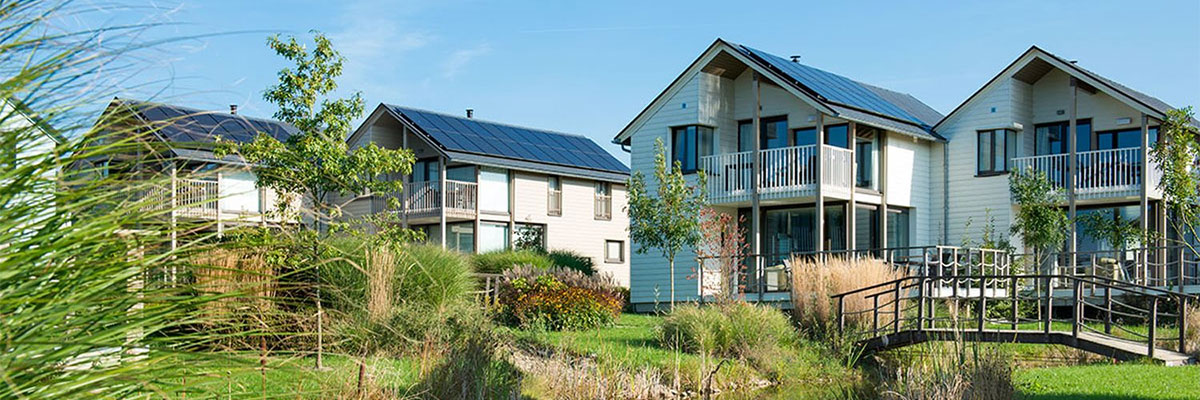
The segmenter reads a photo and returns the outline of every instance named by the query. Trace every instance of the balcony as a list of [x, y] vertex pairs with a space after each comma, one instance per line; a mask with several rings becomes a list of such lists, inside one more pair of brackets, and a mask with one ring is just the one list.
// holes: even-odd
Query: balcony
[[[295, 215], [283, 216], [276, 212], [279, 197], [274, 190], [255, 187], [253, 181], [228, 179], [224, 181], [177, 177], [172, 180], [170, 186], [174, 188], [174, 193], [167, 185], [156, 186], [144, 194], [148, 200], [147, 212], [168, 211], [172, 217], [183, 219], [243, 223], [272, 223], [295, 222]], [[300, 204], [297, 196], [289, 206], [293, 213], [297, 211]]]
[[[757, 179], [758, 193], [761, 200], [777, 200], [808, 197], [815, 197], [817, 186], [817, 146], [809, 145], [763, 150], [759, 152], [760, 173], [756, 178], [753, 173], [753, 151], [702, 156], [700, 166], [708, 175], [707, 189], [710, 203], [732, 205], [751, 201], [752, 179]], [[837, 198], [848, 198], [853, 182], [851, 172], [852, 152], [847, 149], [826, 145], [821, 147], [819, 158], [822, 166], [821, 181], [824, 195]]]
[[438, 220], [444, 210], [447, 220], [474, 219], [476, 214], [477, 202], [477, 183], [446, 180], [444, 192], [438, 181], [405, 182], [402, 194], [404, 211], [412, 223], [432, 222]]
[[[1142, 168], [1146, 165], [1151, 166], [1148, 171], [1149, 182], [1148, 187], [1151, 197], [1159, 197], [1157, 187], [1161, 177], [1161, 172], [1152, 161], [1144, 164], [1140, 148], [1123, 148], [1117, 149], [1077, 152], [1078, 167], [1075, 174], [1076, 192], [1077, 199], [1083, 200], [1102, 199], [1140, 196], [1142, 184]], [[1069, 168], [1069, 154], [1055, 154], [1038, 156], [1013, 158], [1013, 171], [1023, 171], [1029, 169], [1044, 172], [1054, 187], [1059, 190], [1065, 190], [1068, 184]]]

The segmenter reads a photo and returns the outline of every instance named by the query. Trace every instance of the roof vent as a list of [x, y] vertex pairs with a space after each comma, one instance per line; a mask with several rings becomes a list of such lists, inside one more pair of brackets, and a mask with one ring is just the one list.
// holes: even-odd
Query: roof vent
[[1077, 64], [1078, 60], [1069, 60], [1068, 62], [1071, 64]]
[[232, 104], [229, 106], [230, 112], [230, 114], [234, 114], [235, 116], [237, 113], [238, 107], [236, 104]]
[[799, 55], [793, 55], [789, 57], [793, 63], [798, 63], [801, 56]]
[[468, 108], [464, 111], [466, 111], [466, 117], [469, 118], [473, 118], [474, 110], [470, 108]]

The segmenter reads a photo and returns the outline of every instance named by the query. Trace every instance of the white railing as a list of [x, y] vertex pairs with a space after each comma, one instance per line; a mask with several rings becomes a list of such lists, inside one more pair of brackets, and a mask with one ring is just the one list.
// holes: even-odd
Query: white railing
[[707, 173], [707, 188], [710, 202], [717, 203], [723, 203], [748, 199], [751, 188], [751, 179], [753, 167], [752, 162], [752, 152], [728, 153], [701, 157], [700, 169]]
[[594, 218], [600, 220], [607, 220], [611, 219], [612, 213], [612, 195], [596, 194], [594, 202]]
[[759, 176], [759, 192], [769, 193], [781, 189], [792, 189], [815, 184], [815, 146], [810, 145], [772, 149], [760, 151], [760, 160], [761, 172]]
[[561, 189], [548, 189], [547, 196], [547, 211], [548, 215], [561, 215], [562, 211], [562, 193]]
[[200, 215], [204, 216], [215, 217], [218, 211], [219, 190], [217, 181], [180, 178], [175, 178], [175, 201], [174, 205], [176, 212], [183, 214]]
[[[1080, 193], [1090, 193], [1138, 190], [1142, 182], [1142, 168], [1148, 164], [1143, 162], [1140, 148], [1123, 148], [1115, 149], [1077, 152], [1076, 191]], [[1044, 172], [1056, 189], [1065, 189], [1068, 182], [1069, 154], [1056, 154], [1037, 156], [1013, 158], [1013, 171], [1024, 171], [1029, 169]], [[1162, 173], [1150, 163], [1149, 177], [1151, 190], [1156, 187]]]
[[833, 146], [824, 145], [822, 149], [821, 160], [822, 158], [822, 184], [830, 187], [847, 189], [851, 188], [854, 183], [854, 177], [851, 173], [851, 164], [854, 158], [851, 150]]
[[472, 182], [466, 182], [447, 180], [444, 199], [438, 181], [431, 181], [411, 182], [404, 184], [403, 195], [405, 199], [405, 211], [411, 214], [434, 213], [439, 211], [444, 203], [448, 209], [475, 212], [477, 200], [477, 184]]

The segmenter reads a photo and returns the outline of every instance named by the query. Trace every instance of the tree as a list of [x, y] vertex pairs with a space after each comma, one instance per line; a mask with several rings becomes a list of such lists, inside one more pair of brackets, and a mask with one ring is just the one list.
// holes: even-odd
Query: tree
[[1161, 141], [1152, 148], [1151, 153], [1162, 175], [1159, 187], [1162, 191], [1170, 225], [1179, 235], [1179, 244], [1186, 247], [1194, 255], [1200, 257], [1200, 251], [1184, 237], [1200, 238], [1200, 206], [1200, 175], [1196, 174], [1200, 166], [1200, 137], [1194, 124], [1194, 113], [1191, 107], [1168, 111], [1166, 120], [1160, 124], [1159, 133]]
[[1049, 253], [1063, 244], [1066, 239], [1066, 232], [1070, 221], [1059, 206], [1060, 196], [1056, 191], [1044, 172], [1031, 169], [1023, 171], [1014, 171], [1010, 176], [1010, 190], [1018, 207], [1014, 215], [1014, 220], [1010, 229], [1012, 234], [1020, 235], [1025, 246], [1032, 249], [1036, 265], [1042, 265]]
[[709, 263], [716, 264], [720, 275], [718, 283], [714, 286], [704, 280], [702, 275], [700, 285], [706, 291], [715, 290], [717, 294], [713, 298], [718, 302], [727, 302], [734, 299], [741, 288], [737, 281], [744, 268], [744, 261], [748, 248], [745, 225], [746, 221], [744, 216], [735, 217], [731, 214], [719, 212], [707, 207], [700, 211], [700, 241], [694, 251], [701, 261], [698, 268], [706, 268]]
[[668, 164], [665, 148], [662, 139], [658, 138], [655, 143], [655, 190], [652, 194], [647, 188], [646, 178], [640, 170], [634, 173], [627, 183], [629, 200], [626, 209], [630, 219], [629, 229], [631, 241], [640, 245], [635, 249], [640, 255], [657, 248], [668, 261], [670, 280], [670, 304], [673, 309], [675, 298], [675, 256], [686, 247], [695, 247], [700, 239], [700, 211], [706, 206], [706, 178], [703, 171], [698, 171], [696, 188], [689, 184], [682, 171], [681, 163], [677, 161], [672, 165]]
[[273, 117], [294, 126], [300, 131], [283, 142], [261, 132], [252, 142], [240, 146], [240, 154], [255, 167], [259, 186], [271, 188], [283, 193], [297, 193], [308, 197], [314, 227], [320, 230], [321, 225], [341, 216], [340, 205], [331, 203], [333, 195], [352, 195], [399, 192], [403, 182], [385, 178], [390, 175], [410, 173], [414, 157], [408, 149], [384, 149], [372, 143], [350, 150], [345, 141], [353, 120], [361, 116], [364, 108], [361, 94], [356, 92], [349, 98], [328, 98], [337, 87], [336, 78], [341, 75], [344, 59], [323, 34], [315, 33], [315, 48], [310, 52], [294, 36], [282, 41], [278, 35], [268, 38], [268, 45], [279, 55], [296, 65], [278, 71], [279, 83], [268, 88], [263, 95], [264, 99], [278, 107]]

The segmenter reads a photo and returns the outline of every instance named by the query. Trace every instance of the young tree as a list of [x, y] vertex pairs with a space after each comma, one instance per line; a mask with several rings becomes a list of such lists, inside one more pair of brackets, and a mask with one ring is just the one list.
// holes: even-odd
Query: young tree
[[[1180, 236], [1200, 237], [1200, 174], [1200, 141], [1192, 107], [1172, 110], [1167, 113], [1167, 119], [1163, 121], [1159, 128], [1160, 142], [1152, 148], [1151, 153], [1162, 175], [1159, 187], [1162, 191], [1170, 225]], [[1193, 255], [1200, 256], [1200, 249], [1195, 248], [1193, 244], [1185, 240], [1178, 240], [1179, 244], [1185, 246]]]
[[414, 157], [408, 149], [384, 149], [372, 143], [350, 150], [345, 141], [353, 120], [361, 115], [364, 108], [361, 94], [356, 92], [349, 98], [328, 98], [337, 87], [336, 78], [342, 74], [344, 59], [323, 34], [317, 33], [314, 38], [316, 46], [310, 51], [294, 37], [283, 40], [278, 35], [268, 38], [268, 45], [279, 55], [296, 65], [278, 71], [279, 83], [268, 88], [264, 93], [263, 98], [278, 107], [273, 117], [297, 127], [300, 132], [283, 142], [261, 133], [250, 143], [242, 145], [239, 150], [245, 159], [256, 166], [258, 185], [286, 193], [297, 193], [307, 197], [314, 228], [320, 230], [322, 225], [341, 215], [340, 205], [331, 203], [334, 195], [352, 195], [397, 192], [403, 188], [401, 180], [383, 179], [389, 175], [410, 173]]
[[1010, 190], [1017, 205], [1018, 205], [1011, 228], [1011, 233], [1020, 235], [1024, 244], [1033, 251], [1035, 264], [1041, 266], [1049, 253], [1063, 244], [1066, 238], [1066, 232], [1070, 222], [1063, 210], [1058, 205], [1060, 196], [1055, 190], [1044, 172], [1030, 169], [1023, 171], [1014, 171], [1010, 176]]
[[706, 281], [701, 273], [701, 288], [707, 291], [716, 291], [714, 298], [717, 302], [727, 302], [734, 299], [741, 288], [737, 281], [744, 268], [744, 261], [748, 248], [745, 232], [746, 217], [722, 213], [707, 207], [700, 212], [700, 240], [695, 250], [697, 256], [701, 261], [699, 267], [706, 270], [709, 264], [716, 264], [720, 276], [717, 284], [713, 285]]
[[673, 309], [675, 298], [675, 256], [686, 247], [695, 247], [700, 239], [700, 210], [706, 206], [706, 178], [703, 171], [697, 171], [697, 187], [690, 186], [683, 173], [681, 165], [678, 161], [669, 166], [663, 141], [660, 137], [655, 143], [655, 170], [654, 177], [656, 185], [654, 193], [648, 192], [646, 178], [640, 171], [635, 172], [628, 182], [628, 204], [626, 208], [630, 221], [629, 229], [631, 241], [640, 245], [635, 249], [640, 255], [657, 248], [668, 261], [670, 278], [670, 304]]

